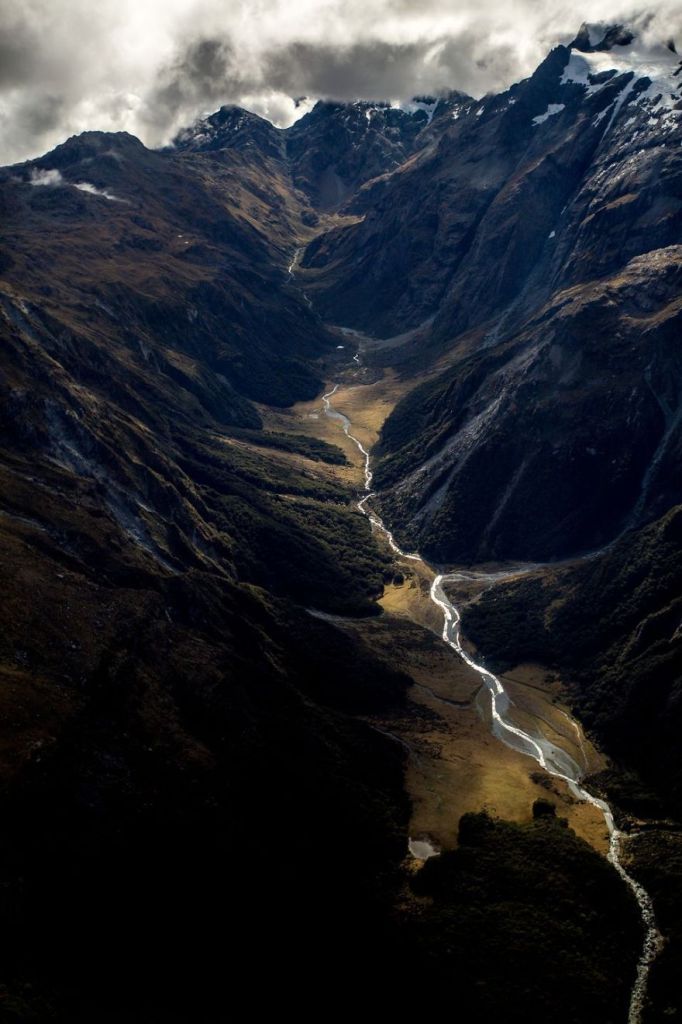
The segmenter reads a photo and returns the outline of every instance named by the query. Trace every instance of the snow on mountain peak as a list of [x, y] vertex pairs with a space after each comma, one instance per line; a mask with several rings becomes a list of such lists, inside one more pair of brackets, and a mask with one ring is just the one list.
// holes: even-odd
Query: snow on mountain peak
[[383, 101], [370, 102], [362, 100], [355, 101], [352, 106], [364, 112], [368, 122], [371, 122], [373, 114], [378, 111], [398, 110], [406, 114], [412, 115], [424, 112], [427, 118], [427, 126], [431, 123], [435, 112], [441, 101], [438, 97], [418, 96], [406, 101], [396, 99]]
[[570, 57], [561, 79], [561, 84], [578, 84], [584, 86], [588, 94], [597, 93], [616, 76], [629, 76], [624, 82], [617, 106], [636, 103], [646, 106], [651, 113], [682, 110], [682, 61], [670, 44], [658, 43], [651, 44], [622, 26], [600, 25], [583, 25], [571, 48]]
[[427, 124], [431, 124], [434, 114], [439, 102], [438, 98], [424, 97], [414, 97], [410, 103], [403, 105], [402, 109], [409, 113], [416, 113], [423, 110], [427, 116]]

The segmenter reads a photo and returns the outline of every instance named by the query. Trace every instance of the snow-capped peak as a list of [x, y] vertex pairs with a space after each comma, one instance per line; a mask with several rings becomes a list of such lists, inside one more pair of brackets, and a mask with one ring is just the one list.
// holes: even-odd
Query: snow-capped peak
[[576, 40], [572, 45], [570, 57], [562, 75], [561, 84], [580, 84], [591, 94], [597, 92], [616, 76], [629, 75], [623, 86], [628, 95], [621, 94], [619, 106], [636, 102], [645, 106], [652, 112], [679, 110], [682, 103], [682, 60], [669, 44], [651, 44], [622, 26], [583, 26]]

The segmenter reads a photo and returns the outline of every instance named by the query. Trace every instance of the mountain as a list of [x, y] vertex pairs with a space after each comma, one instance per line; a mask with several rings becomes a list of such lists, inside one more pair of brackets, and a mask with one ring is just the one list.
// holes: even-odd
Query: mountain
[[[641, 943], [638, 908], [622, 878], [542, 800], [521, 824], [498, 821], [483, 807], [460, 822], [458, 847], [418, 869], [406, 858], [411, 813], [406, 780], [415, 758], [421, 765], [435, 714], [409, 701], [441, 648], [427, 629], [378, 606], [384, 590], [406, 594], [405, 574], [356, 507], [360, 470], [322, 428], [320, 396], [333, 380], [353, 386], [389, 380], [397, 399], [372, 452], [376, 507], [404, 545], [443, 565], [513, 559], [541, 561], [536, 574], [498, 586], [465, 609], [466, 634], [503, 670], [532, 659], [563, 675], [576, 713], [614, 759], [598, 781], [623, 816], [645, 820], [636, 877], [647, 876], [669, 942], [654, 980], [646, 1024], [677, 1013], [674, 980], [681, 943], [675, 822], [679, 817], [679, 618], [682, 368], [678, 343], [682, 313], [682, 66], [675, 50], [607, 25], [583, 27], [572, 44], [554, 49], [530, 79], [479, 100], [455, 92], [402, 104], [321, 102], [287, 130], [229, 105], [198, 121], [157, 152], [125, 133], [85, 132], [37, 160], [0, 170], [0, 425], [0, 506], [4, 599], [0, 604], [0, 669], [3, 715], [0, 865], [3, 905], [0, 1017], [4, 1020], [217, 1020], [242, 997], [257, 1009], [326, 1014], [330, 1005], [401, 1011], [452, 1003], [469, 1019], [512, 1022], [533, 1014], [568, 1024], [624, 1020]], [[422, 736], [414, 749], [386, 723], [410, 715]]]
[[641, 50], [636, 41], [587, 52], [575, 46], [554, 49], [532, 77], [503, 94], [462, 106], [438, 141], [385, 180], [362, 221], [321, 236], [305, 253], [306, 287], [317, 308], [334, 321], [386, 338], [421, 326], [408, 353], [418, 365], [447, 363], [442, 373], [408, 395], [383, 427], [376, 481], [404, 541], [439, 562], [555, 557], [595, 548], [682, 498], [675, 465], [680, 443], [679, 363], [681, 219], [680, 57], [664, 46]]
[[278, 160], [287, 171], [292, 185], [310, 206], [306, 221], [314, 225], [318, 223], [316, 211], [333, 211], [354, 200], [363, 185], [398, 168], [417, 150], [425, 146], [455, 106], [460, 94], [452, 93], [445, 97], [421, 97], [402, 107], [383, 102], [372, 103], [360, 101], [350, 104], [320, 101], [289, 129], [280, 130], [259, 116], [235, 107], [226, 106], [179, 133], [172, 146], [175, 151], [211, 154], [220, 161], [236, 150], [249, 154], [257, 161], [267, 156]]
[[[274, 969], [266, 944], [283, 945], [296, 915], [295, 935], [316, 934], [327, 914], [337, 927], [316, 967], [321, 978], [346, 943], [360, 912], [373, 936], [391, 900], [391, 879], [406, 847], [401, 749], [357, 717], [367, 709], [401, 702], [408, 680], [306, 613], [307, 604], [332, 612], [374, 613], [389, 560], [371, 545], [369, 523], [349, 510], [346, 490], [334, 482], [329, 468], [346, 461], [340, 450], [312, 438], [262, 429], [263, 403], [278, 407], [317, 395], [335, 357], [335, 342], [290, 284], [287, 269], [304, 207], [271, 155], [232, 152], [218, 162], [195, 152], [154, 153], [129, 136], [86, 132], [38, 161], [2, 171], [1, 513], [3, 580], [0, 656], [5, 721], [13, 724], [3, 747], [1, 876], [5, 902], [2, 979], [5, 1020], [184, 1018], [211, 1013], [226, 982], [238, 993], [255, 973], [252, 949]], [[229, 967], [214, 940], [214, 921], [243, 935]], [[364, 836], [363, 863], [349, 865], [344, 846], [353, 831]], [[280, 955], [282, 983], [287, 981], [286, 956]]]
[[415, 152], [426, 146], [454, 103], [451, 96], [446, 98], [425, 97], [414, 101], [402, 108], [383, 103], [356, 102], [351, 105], [320, 102], [286, 132], [286, 153], [293, 166], [293, 180], [311, 199], [316, 209], [336, 210], [347, 202], [358, 206], [358, 193], [364, 185], [400, 167]]

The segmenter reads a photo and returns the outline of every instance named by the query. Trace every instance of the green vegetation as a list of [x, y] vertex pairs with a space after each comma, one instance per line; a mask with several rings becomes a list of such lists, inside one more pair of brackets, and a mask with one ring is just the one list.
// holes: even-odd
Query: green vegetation
[[[9, 1020], [76, 1021], [170, 1020], [208, 1022], [224, 1010], [225, 998], [285, 1002], [303, 963], [320, 985], [347, 973], [357, 991], [388, 916], [404, 849], [407, 809], [402, 790], [403, 753], [400, 746], [356, 719], [357, 713], [399, 702], [407, 682], [323, 622], [250, 588], [199, 571], [155, 581], [149, 588], [128, 592], [85, 583], [70, 571], [67, 603], [33, 605], [31, 623], [54, 649], [31, 648], [32, 670], [43, 678], [39, 702], [52, 710], [22, 771], [6, 781], [0, 800], [5, 829], [0, 844], [0, 874], [4, 923], [0, 946], [5, 993], [0, 1018]], [[4, 666], [26, 633], [26, 622], [3, 620], [1, 655]], [[82, 622], [77, 650], [57, 648], [76, 610]], [[3, 675], [4, 710], [9, 710], [19, 677]], [[15, 722], [32, 691], [24, 682], [11, 712]], [[355, 837], [362, 843], [362, 857], [348, 856]], [[25, 617], [29, 604], [14, 605]]]
[[467, 1007], [466, 1019], [489, 1022], [520, 1022], [535, 1018], [565, 1024], [620, 1024], [625, 1019], [641, 933], [638, 910], [630, 893], [608, 864], [559, 820], [543, 815], [526, 827], [494, 820], [483, 814], [468, 814], [461, 818], [458, 849], [427, 861], [412, 883], [414, 891], [424, 901], [414, 908], [409, 934], [417, 955], [412, 969], [423, 978], [431, 999], [452, 1001], [454, 1006]]
[[324, 477], [312, 475], [278, 459], [268, 460], [266, 453], [222, 443], [185, 437], [177, 440], [186, 453], [178, 460], [184, 471], [201, 484], [203, 500], [211, 511], [211, 522], [229, 540], [232, 564], [239, 579], [265, 588], [273, 593], [285, 595], [306, 606], [348, 614], [378, 614], [375, 598], [381, 595], [384, 583], [392, 574], [390, 557], [372, 542], [370, 523], [349, 504], [350, 491]]
[[314, 461], [320, 461], [333, 465], [347, 465], [348, 461], [342, 450], [337, 446], [320, 439], [300, 434], [281, 434], [265, 431], [243, 430], [234, 429], [230, 432], [232, 437], [243, 439], [261, 448], [272, 449], [285, 452], [299, 454]]

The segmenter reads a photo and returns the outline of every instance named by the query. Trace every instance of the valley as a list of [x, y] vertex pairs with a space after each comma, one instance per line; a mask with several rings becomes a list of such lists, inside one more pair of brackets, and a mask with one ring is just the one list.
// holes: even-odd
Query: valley
[[[407, 787], [413, 810], [409, 834], [431, 842], [439, 849], [454, 848], [461, 814], [485, 810], [504, 819], [522, 822], [531, 821], [533, 801], [551, 798], [574, 830], [604, 855], [608, 849], [608, 835], [601, 812], [573, 795], [563, 781], [539, 777], [526, 755], [501, 744], [491, 735], [490, 704], [481, 694], [480, 677], [456, 656], [450, 656], [427, 634], [442, 634], [442, 613], [430, 596], [435, 571], [421, 560], [407, 560], [392, 552], [400, 582], [388, 582], [379, 603], [385, 612], [378, 620], [335, 620], [336, 627], [366, 640], [391, 666], [407, 671], [413, 681], [407, 705], [396, 718], [383, 718], [377, 723], [408, 745]], [[521, 665], [502, 677], [514, 698], [513, 716], [520, 726], [533, 722], [533, 730], [561, 740], [562, 746], [589, 775], [604, 769], [606, 762], [567, 713], [560, 684], [540, 666]], [[419, 382], [398, 380], [394, 371], [368, 370], [361, 355], [360, 363], [338, 368], [343, 381], [332, 396], [333, 407], [350, 420], [353, 434], [368, 452], [376, 443], [383, 423], [407, 388]], [[266, 414], [269, 429], [285, 429], [287, 433], [304, 433], [341, 446], [352, 467], [325, 467], [340, 481], [360, 492], [365, 482], [365, 457], [336, 420], [325, 415], [324, 404], [319, 401], [298, 404], [285, 412]], [[468, 603], [491, 582], [449, 584], [449, 589]], [[374, 530], [378, 543], [391, 551], [382, 530]]]
[[[477, 581], [489, 590], [501, 579], [525, 575], [522, 569], [486, 573], [430, 572], [429, 599], [443, 614], [442, 640], [458, 654], [464, 666], [483, 683], [471, 693], [472, 681], [469, 677], [469, 702], [455, 699], [451, 682], [446, 696], [433, 689], [433, 673], [428, 673], [431, 686], [415, 683], [441, 706], [475, 708], [495, 739], [527, 760], [529, 756], [539, 764], [542, 773], [531, 773], [528, 779], [536, 785], [558, 782], [550, 791], [560, 797], [560, 806], [579, 806], [577, 813], [567, 815], [567, 823], [606, 856], [636, 898], [644, 927], [644, 941], [629, 1002], [628, 1024], [641, 1024], [651, 967], [663, 948], [663, 938], [658, 928], [651, 896], [624, 868], [623, 833], [617, 828], [611, 806], [582, 785], [582, 779], [603, 767], [590, 743], [589, 749], [580, 726], [565, 708], [552, 706], [536, 682], [534, 701], [527, 699], [531, 681], [518, 679], [526, 666], [517, 666], [513, 689], [516, 699], [502, 681], [477, 663], [466, 650], [460, 630], [461, 615], [443, 590], [449, 581]], [[443, 743], [434, 774], [442, 778], [444, 763], [451, 762], [453, 750], [462, 776], [438, 793], [438, 809], [445, 820], [460, 820], [464, 814], [481, 811], [515, 820], [520, 799], [527, 795], [503, 762], [492, 765], [495, 800], [501, 807], [489, 804], [490, 791], [471, 775], [472, 767], [480, 772], [482, 739], [478, 735], [470, 745], [463, 741], [463, 730], [446, 722], [445, 732], [451, 743]], [[366, 426], [377, 418], [385, 401], [385, 389], [376, 388], [381, 397], [369, 396], [370, 415], [359, 415], [363, 438], [348, 415], [336, 410], [341, 398], [338, 383], [322, 397], [325, 416], [343, 427], [344, 435], [355, 444], [361, 460], [366, 495], [358, 503], [358, 510], [368, 517], [376, 533], [387, 543], [398, 563], [411, 563], [429, 571], [418, 554], [405, 554], [396, 544], [390, 531], [365, 503], [372, 501], [371, 445]], [[424, 757], [424, 735], [418, 752], [399, 728], [397, 735], [411, 753], [406, 782], [414, 807], [424, 803], [424, 792], [434, 791], [421, 764]], [[426, 860], [453, 845], [431, 831], [409, 838], [410, 854], [418, 860]], [[532, 804], [533, 816], [556, 812], [556, 805], [540, 797]], [[503, 786], [510, 784], [515, 806], [510, 815]], [[485, 689], [490, 695], [490, 714], [486, 715]], [[462, 805], [457, 799], [464, 791], [469, 805]], [[413, 831], [419, 820], [417, 815], [410, 823]], [[361, 365], [360, 350], [353, 359]], [[357, 385], [357, 391], [369, 386]]]
[[455, 91], [409, 104], [320, 101], [286, 130], [232, 105], [202, 117], [156, 151], [124, 132], [84, 131], [38, 159], [0, 169], [0, 483], [0, 564], [5, 582], [0, 612], [0, 895], [0, 1020], [61, 1024], [223, 1020], [227, 1000], [248, 1000], [254, 1012], [319, 1014], [332, 992], [338, 1008], [402, 1014], [451, 1006], [481, 1024], [515, 1024], [532, 1016], [562, 1024], [661, 1024], [682, 1013], [682, 767], [680, 690], [682, 543], [682, 191], [680, 60], [671, 46], [603, 25], [554, 48], [530, 77], [480, 101]]

